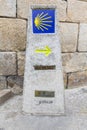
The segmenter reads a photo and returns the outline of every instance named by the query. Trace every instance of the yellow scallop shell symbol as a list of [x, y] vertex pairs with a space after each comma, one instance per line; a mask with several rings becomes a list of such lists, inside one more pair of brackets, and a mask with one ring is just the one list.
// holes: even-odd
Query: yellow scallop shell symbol
[[54, 21], [50, 20], [51, 18], [52, 17], [47, 14], [49, 13], [46, 13], [42, 12], [42, 13], [37, 15], [34, 20], [34, 23], [38, 30], [45, 31], [43, 30], [48, 30], [48, 27], [52, 27], [52, 25], [49, 25]]

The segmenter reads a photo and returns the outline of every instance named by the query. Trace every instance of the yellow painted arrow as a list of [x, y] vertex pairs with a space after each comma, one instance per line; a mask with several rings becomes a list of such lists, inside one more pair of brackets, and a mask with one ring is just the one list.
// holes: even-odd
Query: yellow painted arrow
[[52, 50], [47, 46], [45, 46], [45, 49], [36, 49], [35, 52], [38, 53], [42, 53], [46, 55], [44, 56], [49, 56], [52, 52]]

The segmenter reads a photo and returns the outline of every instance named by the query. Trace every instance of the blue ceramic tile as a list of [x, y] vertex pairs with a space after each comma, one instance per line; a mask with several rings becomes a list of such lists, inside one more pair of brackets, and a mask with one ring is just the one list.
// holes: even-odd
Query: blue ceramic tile
[[32, 15], [33, 29], [33, 33], [55, 33], [55, 10], [53, 9], [36, 9], [32, 10]]

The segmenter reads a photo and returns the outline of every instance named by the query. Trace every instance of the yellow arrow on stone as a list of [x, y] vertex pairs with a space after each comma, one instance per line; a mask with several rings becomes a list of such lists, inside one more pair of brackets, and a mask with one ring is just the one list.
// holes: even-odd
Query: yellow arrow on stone
[[47, 46], [46, 45], [44, 49], [36, 49], [35, 52], [38, 53], [42, 53], [46, 55], [44, 56], [49, 56], [52, 52], [52, 50]]

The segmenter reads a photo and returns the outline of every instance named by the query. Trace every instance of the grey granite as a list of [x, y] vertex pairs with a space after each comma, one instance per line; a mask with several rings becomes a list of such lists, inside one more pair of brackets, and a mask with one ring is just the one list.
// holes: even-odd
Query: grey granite
[[82, 87], [84, 88], [79, 88], [68, 90], [65, 91], [65, 101], [66, 111], [65, 116], [31, 116], [26, 114], [22, 112], [22, 96], [16, 96], [9, 100], [4, 104], [1, 106], [0, 107], [0, 128], [5, 128], [5, 130], [87, 130], [87, 87]]
[[[23, 107], [23, 111], [30, 114], [51, 115], [59, 115], [64, 114], [64, 92], [63, 75], [62, 71], [61, 54], [61, 49], [60, 45], [58, 32], [59, 32], [58, 24], [57, 9], [55, 6], [51, 6], [43, 5], [45, 6], [38, 5], [38, 7], [36, 6], [30, 6], [29, 13], [28, 28], [27, 39], [26, 58], [25, 70], [24, 81], [24, 94]], [[46, 9], [51, 8], [55, 9], [55, 33], [53, 34], [34, 34], [32, 31], [32, 9], [39, 8], [43, 9], [42, 8], [44, 7]], [[45, 98], [39, 97], [38, 98], [34, 96], [35, 90], [44, 91], [54, 91], [55, 93], [55, 94], [54, 98], [50, 98], [44, 97]], [[39, 54], [35, 53], [35, 50], [39, 48], [43, 49], [45, 46], [49, 46], [49, 48], [51, 48], [52, 52], [47, 58], [44, 54]], [[35, 65], [50, 66], [54, 65], [56, 69], [52, 70], [35, 70], [34, 67]]]

